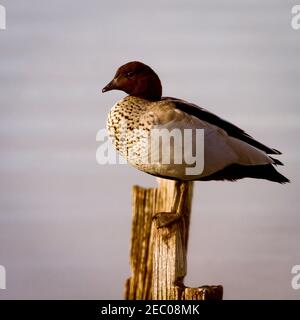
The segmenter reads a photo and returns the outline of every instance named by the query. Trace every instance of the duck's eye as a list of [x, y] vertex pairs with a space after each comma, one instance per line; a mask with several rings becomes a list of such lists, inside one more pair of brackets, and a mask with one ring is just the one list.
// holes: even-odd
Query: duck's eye
[[134, 74], [134, 72], [130, 71], [126, 73], [126, 77], [132, 77]]

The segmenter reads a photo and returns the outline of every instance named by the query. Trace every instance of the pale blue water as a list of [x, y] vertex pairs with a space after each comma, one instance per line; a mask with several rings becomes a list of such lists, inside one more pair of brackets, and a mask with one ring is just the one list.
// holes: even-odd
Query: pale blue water
[[160, 74], [164, 87], [164, 94], [186, 99], [199, 104], [239, 125], [260, 140], [284, 153], [280, 158], [287, 165], [279, 170], [293, 181], [290, 185], [282, 186], [266, 182], [246, 180], [238, 183], [200, 183], [196, 185], [189, 252], [188, 285], [223, 284], [226, 299], [239, 298], [300, 298], [300, 292], [291, 288], [291, 267], [300, 263], [299, 167], [300, 31], [293, 31], [290, 25], [292, 1], [207, 1], [95, 1], [62, 0], [42, 1], [0, 0], [7, 10], [7, 31], [0, 31], [0, 140], [1, 146], [0, 169], [0, 263], [7, 269], [7, 290], [0, 290], [0, 299], [17, 298], [122, 298], [124, 282], [130, 273], [128, 263], [131, 214], [130, 209], [130, 189], [133, 184], [148, 186], [155, 185], [155, 179], [126, 166], [101, 166], [96, 163], [95, 154], [98, 145], [95, 140], [96, 132], [104, 126], [109, 108], [123, 95], [120, 91], [100, 95], [100, 90], [112, 77], [117, 67], [127, 61], [138, 59], [152, 66]]

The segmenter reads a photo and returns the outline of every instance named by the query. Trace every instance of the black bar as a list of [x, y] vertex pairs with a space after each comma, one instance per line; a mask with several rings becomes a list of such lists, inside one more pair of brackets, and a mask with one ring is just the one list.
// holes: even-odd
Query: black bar
[[300, 315], [300, 301], [278, 301], [274, 300], [270, 301], [231, 301], [227, 300], [219, 301], [123, 301], [119, 300], [115, 301], [111, 300], [100, 301], [92, 300], [56, 300], [50, 301], [40, 300], [36, 301], [30, 300], [27, 301], [19, 300], [0, 301], [0, 309], [1, 319], [42, 319], [46, 318], [57, 319], [70, 319], [74, 318], [87, 320], [114, 319], [165, 319], [169, 318], [174, 319], [213, 319], [217, 318], [224, 319], [242, 319], [246, 316], [254, 319], [269, 318], [274, 316], [286, 319], [287, 315], [292, 315], [296, 317]]

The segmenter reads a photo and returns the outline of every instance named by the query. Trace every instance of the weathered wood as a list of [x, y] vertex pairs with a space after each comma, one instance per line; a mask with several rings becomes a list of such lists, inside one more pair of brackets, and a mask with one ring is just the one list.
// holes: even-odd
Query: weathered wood
[[129, 300], [148, 300], [152, 298], [152, 280], [153, 242], [151, 239], [152, 221], [152, 217], [159, 202], [158, 191], [156, 188], [150, 189], [145, 189], [134, 185], [132, 195], [132, 201], [133, 213], [132, 222], [131, 239], [130, 264], [132, 275], [126, 282], [125, 294], [125, 298]]
[[169, 227], [157, 228], [157, 224], [152, 218], [158, 212], [167, 212], [171, 210], [176, 192], [175, 187], [175, 182], [163, 179], [159, 179], [159, 188], [146, 189], [135, 186], [133, 189], [133, 216], [131, 236], [131, 241], [130, 264], [132, 272], [132, 276], [126, 282], [125, 298], [131, 300], [140, 299], [193, 300], [222, 299], [223, 289], [221, 286], [204, 286], [197, 288], [188, 288], [183, 285], [183, 281], [186, 274], [187, 249], [193, 187], [193, 183], [187, 183], [188, 187], [188, 191], [184, 206], [184, 219], [175, 223]]

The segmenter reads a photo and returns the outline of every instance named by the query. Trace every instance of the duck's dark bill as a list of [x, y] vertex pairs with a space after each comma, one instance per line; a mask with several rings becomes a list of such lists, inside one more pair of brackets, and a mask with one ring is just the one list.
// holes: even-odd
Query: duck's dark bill
[[110, 90], [116, 89], [114, 80], [113, 80], [107, 84], [102, 90], [103, 94], [104, 93], [108, 91], [112, 91]]

